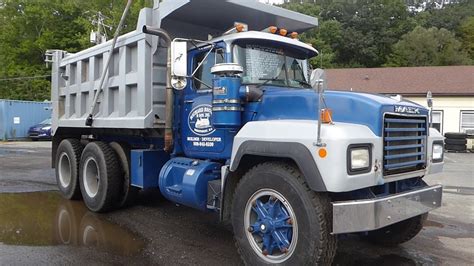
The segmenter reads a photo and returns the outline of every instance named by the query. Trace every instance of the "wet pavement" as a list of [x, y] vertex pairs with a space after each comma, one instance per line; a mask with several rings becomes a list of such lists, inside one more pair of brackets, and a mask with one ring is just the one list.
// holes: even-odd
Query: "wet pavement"
[[27, 246], [53, 246], [66, 245], [76, 247], [92, 247], [96, 250], [122, 256], [135, 256], [140, 254], [145, 245], [141, 239], [125, 229], [103, 219], [98, 215], [88, 211], [81, 202], [65, 200], [56, 192], [36, 192], [32, 193], [0, 194], [0, 240], [4, 245]]
[[[88, 211], [81, 201], [63, 200], [55, 190], [54, 172], [50, 167], [50, 142], [26, 143], [0, 143], [0, 265], [21, 265], [108, 264], [113, 265], [134, 264], [179, 265], [237, 265], [242, 264], [234, 246], [231, 232], [226, 226], [219, 224], [214, 214], [204, 213], [163, 200], [157, 191], [142, 193], [134, 207], [105, 214], [95, 214]], [[473, 265], [474, 258], [474, 154], [446, 154], [446, 172], [426, 178], [430, 184], [442, 183], [445, 187], [443, 207], [431, 213], [423, 230], [416, 238], [396, 248], [384, 248], [371, 245], [354, 235], [346, 236], [340, 239], [337, 254], [333, 265]]]

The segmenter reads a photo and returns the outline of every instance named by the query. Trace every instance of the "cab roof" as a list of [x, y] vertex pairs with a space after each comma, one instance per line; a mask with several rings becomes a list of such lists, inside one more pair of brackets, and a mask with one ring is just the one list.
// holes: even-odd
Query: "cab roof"
[[317, 50], [311, 46], [298, 40], [276, 34], [269, 33], [265, 32], [250, 31], [246, 32], [242, 32], [226, 35], [210, 40], [210, 42], [216, 43], [222, 41], [228, 44], [232, 43], [239, 40], [251, 40], [268, 41], [276, 43], [279, 43], [290, 46], [298, 50], [307, 55], [308, 58], [314, 57], [318, 54]]

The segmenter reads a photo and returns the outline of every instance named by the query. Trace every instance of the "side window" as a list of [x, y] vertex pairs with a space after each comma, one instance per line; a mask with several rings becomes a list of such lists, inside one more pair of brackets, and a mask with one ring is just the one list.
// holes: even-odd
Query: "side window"
[[474, 133], [474, 110], [465, 111], [463, 110], [460, 115], [461, 115], [460, 120], [460, 131], [465, 133], [472, 134]]
[[442, 134], [443, 132], [443, 111], [432, 110], [432, 127], [436, 129]]
[[200, 63], [205, 58], [205, 60], [200, 68], [196, 72], [195, 76], [198, 80], [194, 79], [194, 87], [196, 90], [205, 89], [209, 89], [208, 86], [212, 87], [212, 81], [214, 76], [211, 72], [211, 68], [216, 64], [225, 62], [224, 57], [224, 49], [218, 49], [215, 51], [211, 52], [207, 58], [206, 57], [207, 51], [202, 53], [198, 55], [194, 61], [194, 69], [196, 69]]

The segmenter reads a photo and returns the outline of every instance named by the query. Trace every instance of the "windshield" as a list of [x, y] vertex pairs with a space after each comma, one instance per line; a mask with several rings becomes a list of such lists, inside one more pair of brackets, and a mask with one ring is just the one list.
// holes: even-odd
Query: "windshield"
[[280, 47], [273, 47], [269, 45], [253, 44], [235, 44], [233, 54], [234, 61], [245, 68], [242, 74], [242, 84], [247, 85], [251, 84], [281, 86], [299, 88], [307, 88], [312, 87], [308, 84], [307, 73], [307, 60], [304, 58], [300, 58], [294, 53], [292, 53]]

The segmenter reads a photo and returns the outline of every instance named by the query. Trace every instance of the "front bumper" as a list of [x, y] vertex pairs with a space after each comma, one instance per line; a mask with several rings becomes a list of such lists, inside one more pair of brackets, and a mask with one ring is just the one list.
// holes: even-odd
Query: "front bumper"
[[34, 139], [50, 139], [51, 137], [51, 136], [50, 132], [44, 131], [29, 131], [28, 134], [29, 138]]
[[371, 199], [335, 202], [332, 203], [333, 209], [333, 234], [360, 232], [375, 230], [399, 222], [428, 212], [441, 206], [442, 192], [442, 185], [434, 185], [393, 195]]

